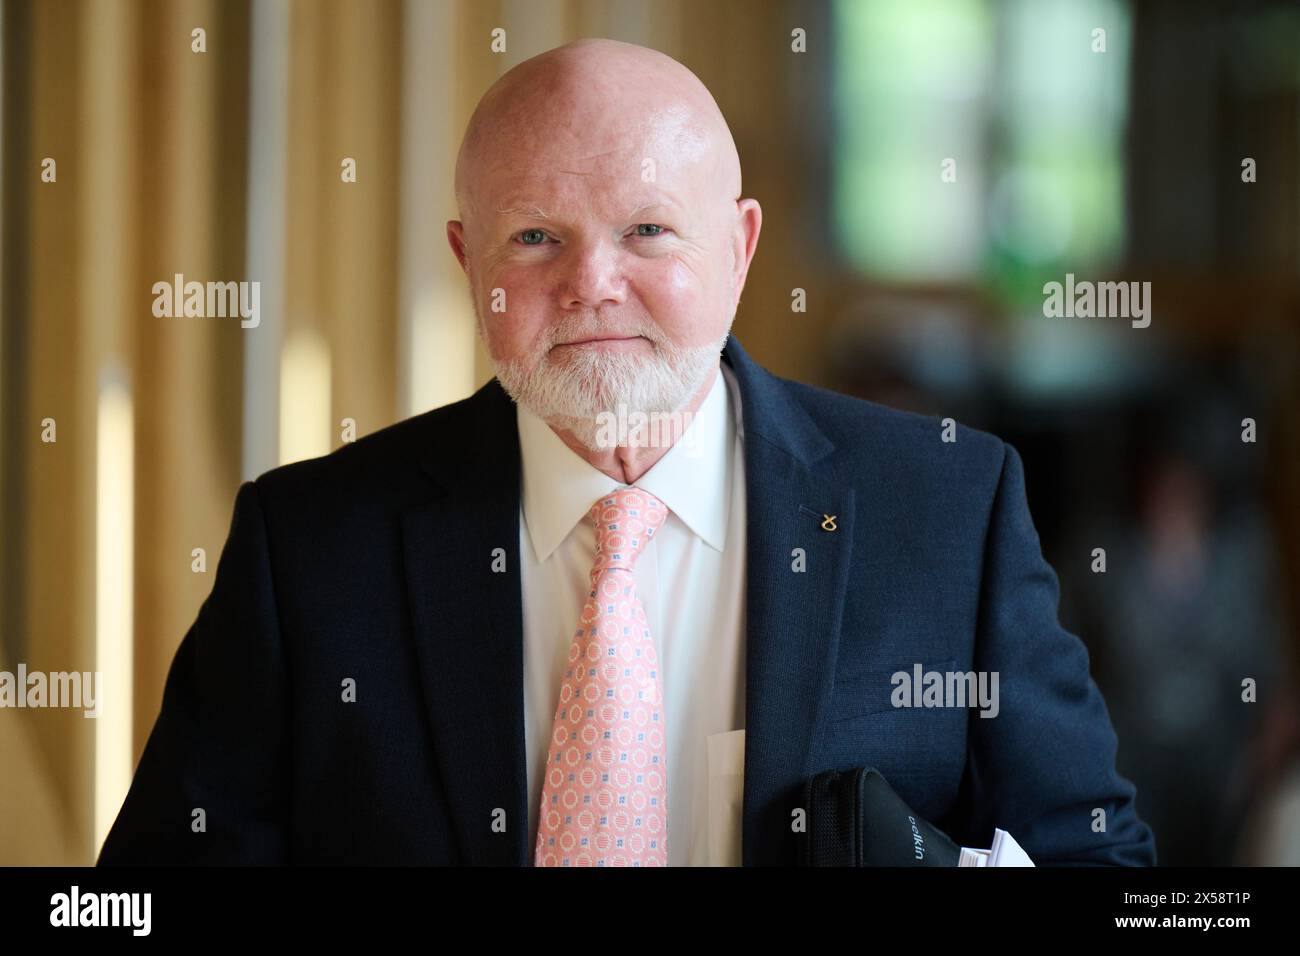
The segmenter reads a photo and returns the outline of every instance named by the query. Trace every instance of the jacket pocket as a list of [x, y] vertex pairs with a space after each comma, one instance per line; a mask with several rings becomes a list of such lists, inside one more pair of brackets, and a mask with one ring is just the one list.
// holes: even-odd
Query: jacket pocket
[[[908, 664], [887, 668], [874, 668], [837, 680], [834, 685], [830, 713], [831, 722], [838, 722], [902, 708], [895, 708], [891, 698], [900, 684], [911, 699], [911, 686], [914, 680], [914, 664]], [[921, 663], [922, 674], [933, 671], [946, 675], [955, 668], [955, 659]], [[895, 679], [895, 674], [906, 674], [906, 683]]]

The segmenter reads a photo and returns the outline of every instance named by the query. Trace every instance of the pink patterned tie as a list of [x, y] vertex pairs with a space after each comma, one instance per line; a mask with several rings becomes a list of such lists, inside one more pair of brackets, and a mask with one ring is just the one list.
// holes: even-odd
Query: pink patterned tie
[[596, 527], [596, 558], [590, 575], [591, 589], [572, 640], [553, 727], [542, 793], [535, 858], [536, 866], [662, 866], [667, 865], [665, 724], [656, 651], [641, 601], [636, 595], [633, 570], [639, 554], [668, 516], [662, 501], [636, 487], [617, 490], [595, 502], [588, 513]]

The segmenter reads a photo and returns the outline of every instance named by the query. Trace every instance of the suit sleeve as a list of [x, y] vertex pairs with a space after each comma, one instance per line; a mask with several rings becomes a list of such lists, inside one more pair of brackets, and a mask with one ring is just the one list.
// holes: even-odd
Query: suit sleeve
[[166, 679], [161, 708], [125, 800], [101, 850], [98, 865], [175, 864], [278, 864], [288, 862], [289, 741], [286, 668], [271, 574], [267, 533], [257, 484], [246, 481], [237, 493], [230, 530], [217, 569], [213, 588], [177, 650]]
[[1152, 831], [1136, 814], [1134, 785], [1116, 772], [1117, 739], [1104, 701], [1089, 671], [1089, 655], [1081, 640], [1058, 623], [1059, 585], [1054, 571], [1043, 557], [1027, 504], [1021, 459], [1013, 447], [1006, 445], [1003, 466], [992, 509], [986, 542], [975, 651], [975, 669], [999, 674], [999, 710], [995, 717], [983, 717], [974, 711], [970, 717], [967, 766], [963, 784], [968, 810], [967, 839], [982, 841], [966, 845], [988, 846], [995, 827], [1008, 831], [1037, 865], [1155, 865], [1155, 846]]

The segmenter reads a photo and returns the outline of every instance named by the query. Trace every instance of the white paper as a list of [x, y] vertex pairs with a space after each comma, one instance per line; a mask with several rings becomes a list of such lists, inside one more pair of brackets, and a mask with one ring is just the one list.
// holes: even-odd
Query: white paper
[[1035, 865], [1025, 852], [1007, 831], [995, 828], [992, 847], [987, 850], [961, 847], [958, 867], [1034, 867]]
[[741, 729], [707, 736], [708, 768], [708, 866], [742, 866], [741, 848], [745, 731]]
[[990, 851], [990, 861], [989, 865], [1001, 867], [1035, 867], [1033, 862], [1009, 833], [1000, 829], [995, 829], [995, 833]]

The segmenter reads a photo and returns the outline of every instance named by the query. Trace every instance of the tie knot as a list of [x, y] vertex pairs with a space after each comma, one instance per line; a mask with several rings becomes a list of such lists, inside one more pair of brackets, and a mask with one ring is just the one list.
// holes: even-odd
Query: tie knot
[[596, 501], [589, 512], [594, 522], [596, 534], [596, 557], [592, 572], [593, 580], [606, 570], [620, 568], [630, 571], [649, 540], [663, 524], [667, 516], [667, 508], [658, 498], [639, 488], [633, 487], [612, 492]]

